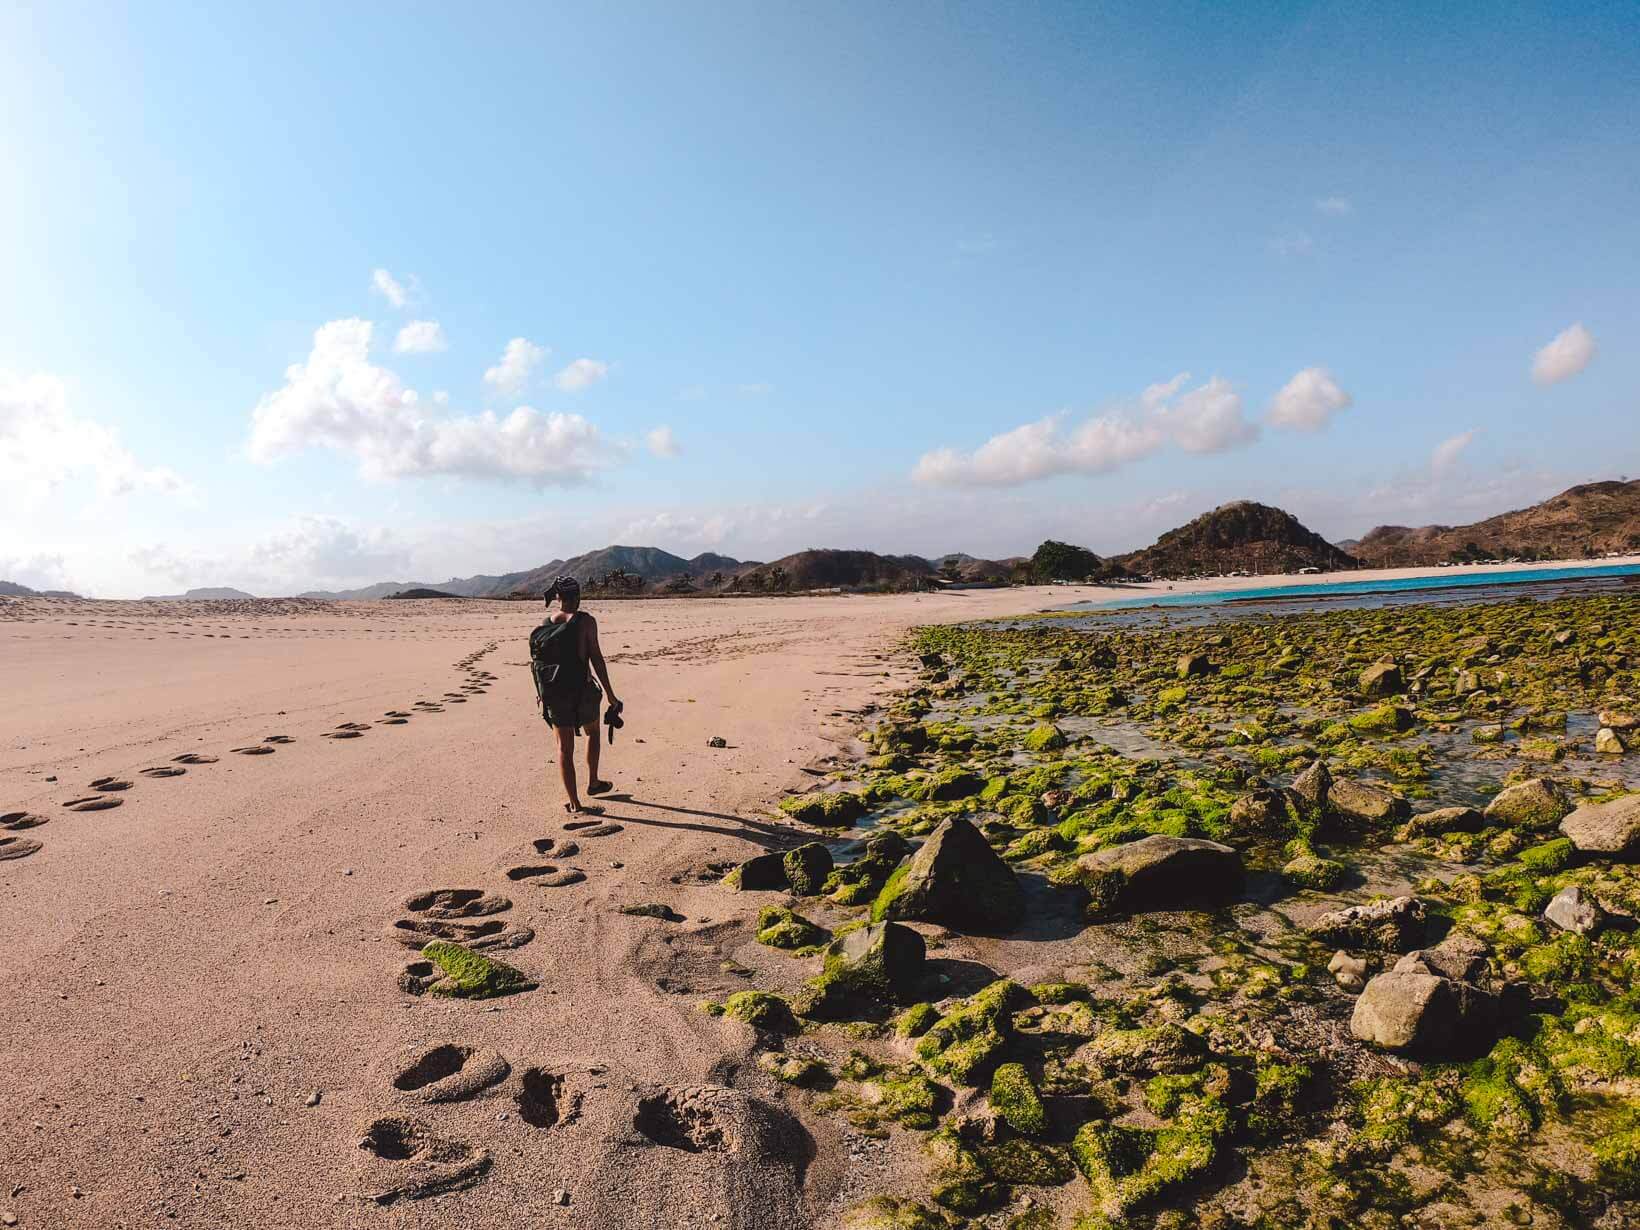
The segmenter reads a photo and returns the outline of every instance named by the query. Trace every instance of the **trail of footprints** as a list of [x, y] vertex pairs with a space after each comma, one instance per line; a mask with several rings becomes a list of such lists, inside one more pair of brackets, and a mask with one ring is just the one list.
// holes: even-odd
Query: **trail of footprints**
[[[497, 677], [477, 664], [499, 646], [493, 641], [453, 663], [465, 678], [458, 692], [446, 693], [441, 702], [418, 700], [410, 708], [417, 713], [443, 713], [445, 704], [464, 703], [469, 696], [484, 694]], [[38, 853], [45, 846], [41, 840], [12, 835], [18, 830], [45, 825], [47, 817], [18, 810], [0, 815], [0, 862], [16, 860]], [[123, 793], [133, 788], [134, 782], [106, 775], [87, 784], [88, 793], [64, 801], [60, 806], [71, 812], [105, 811], [121, 806]], [[171, 763], [139, 769], [135, 775], [155, 781], [185, 776], [189, 767], [218, 763], [219, 756], [190, 751], [173, 757]], [[266, 735], [257, 743], [229, 749], [230, 754], [257, 757], [272, 755], [278, 747], [296, 742], [295, 736], [278, 733]], [[358, 739], [372, 728], [372, 723], [347, 722], [320, 736], [332, 739]], [[408, 724], [414, 713], [404, 710], [389, 710], [375, 725], [394, 726]]]
[[[513, 899], [481, 887], [432, 888], [414, 893], [402, 902], [402, 914], [387, 927], [391, 939], [418, 954], [399, 973], [397, 987], [408, 995], [463, 994], [446, 969], [421, 953], [426, 945], [441, 940], [481, 954], [520, 948], [536, 939], [535, 929], [506, 917], [513, 909]], [[569, 1124], [579, 1113], [582, 1093], [566, 1089], [566, 1076], [534, 1066], [509, 1083], [513, 1065], [494, 1049], [443, 1041], [423, 1051], [393, 1077], [392, 1086], [400, 1096], [427, 1107], [495, 1094], [510, 1095], [521, 1121], [535, 1129]], [[365, 1125], [358, 1147], [367, 1154], [367, 1198], [383, 1204], [456, 1190], [481, 1181], [493, 1162], [491, 1152], [445, 1136], [421, 1120], [401, 1113], [376, 1118]], [[536, 859], [501, 872], [507, 882], [524, 887], [559, 888], [586, 881], [585, 872], [566, 863], [581, 853], [580, 841], [567, 837], [541, 837], [530, 843]], [[622, 832], [621, 824], [573, 820], [563, 826], [585, 840]], [[513, 989], [523, 992], [535, 984], [520, 981]]]

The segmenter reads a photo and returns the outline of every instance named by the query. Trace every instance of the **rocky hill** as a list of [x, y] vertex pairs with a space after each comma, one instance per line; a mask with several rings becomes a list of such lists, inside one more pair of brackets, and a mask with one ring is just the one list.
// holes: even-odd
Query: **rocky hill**
[[44, 597], [77, 599], [81, 596], [68, 591], [58, 590], [39, 591], [14, 582], [0, 580], [0, 597]]
[[911, 587], [918, 579], [935, 575], [935, 567], [923, 557], [884, 555], [862, 550], [808, 549], [769, 563], [744, 567], [729, 586], [739, 592], [788, 591], [830, 588], [901, 589]]
[[254, 600], [255, 596], [239, 589], [228, 587], [206, 587], [190, 589], [185, 594], [151, 596], [144, 597], [141, 601], [193, 601], [202, 600], [225, 601]]
[[1466, 526], [1431, 525], [1422, 527], [1380, 526], [1367, 533], [1354, 547], [1354, 555], [1374, 567], [1416, 566], [1489, 558], [1574, 559], [1617, 551], [1640, 551], [1640, 480], [1600, 482], [1576, 486], [1529, 508], [1507, 512]]
[[1361, 562], [1308, 529], [1285, 511], [1251, 501], [1236, 501], [1224, 505], [1162, 535], [1153, 546], [1111, 560], [1135, 575], [1166, 578], [1246, 572], [1257, 574], [1292, 572], [1305, 567], [1333, 570], [1358, 568]]

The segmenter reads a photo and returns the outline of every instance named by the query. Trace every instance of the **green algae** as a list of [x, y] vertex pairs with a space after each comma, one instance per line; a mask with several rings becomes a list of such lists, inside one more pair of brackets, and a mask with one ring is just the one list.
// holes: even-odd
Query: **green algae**
[[421, 948], [421, 954], [441, 971], [442, 977], [430, 985], [429, 990], [436, 995], [460, 998], [481, 999], [495, 998], [535, 989], [537, 985], [517, 968], [454, 943], [434, 940]]
[[989, 1094], [990, 1105], [1013, 1130], [1025, 1136], [1036, 1136], [1041, 1134], [1047, 1126], [1046, 1112], [1036, 1087], [1025, 1067], [1018, 1063], [1005, 1063], [998, 1066], [993, 1074]]

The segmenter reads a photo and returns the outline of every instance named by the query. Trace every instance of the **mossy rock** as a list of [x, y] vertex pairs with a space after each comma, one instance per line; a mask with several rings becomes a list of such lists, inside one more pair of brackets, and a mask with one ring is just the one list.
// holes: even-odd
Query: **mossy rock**
[[925, 1076], [913, 1070], [894, 1069], [861, 1082], [860, 1099], [875, 1118], [891, 1120], [913, 1130], [932, 1130], [938, 1125], [940, 1107], [946, 1099], [946, 1092]]
[[1231, 1124], [1229, 1114], [1215, 1098], [1197, 1097], [1183, 1099], [1172, 1122], [1160, 1129], [1137, 1128], [1106, 1122], [1088, 1123], [1079, 1130], [1070, 1147], [1073, 1160], [1090, 1185], [1098, 1212], [1116, 1219], [1200, 1175], [1212, 1165]]
[[1037, 754], [1064, 749], [1068, 744], [1067, 737], [1059, 728], [1051, 723], [1044, 723], [1035, 727], [1024, 736], [1021, 746], [1026, 750]]
[[952, 1230], [954, 1223], [942, 1212], [919, 1202], [894, 1197], [880, 1196], [866, 1201], [845, 1213], [841, 1223], [841, 1230]]
[[434, 940], [421, 948], [421, 955], [437, 967], [443, 976], [429, 985], [428, 989], [434, 994], [458, 998], [485, 999], [499, 997], [535, 989], [537, 984], [517, 968], [454, 943]]
[[1327, 891], [1337, 886], [1347, 874], [1347, 867], [1340, 861], [1324, 857], [1312, 851], [1304, 851], [1294, 857], [1282, 867], [1282, 873], [1285, 878], [1299, 888], [1321, 891]]
[[758, 1066], [780, 1082], [803, 1088], [819, 1088], [829, 1086], [833, 1081], [832, 1072], [824, 1061], [812, 1056], [790, 1054], [768, 1051], [759, 1055]]
[[775, 1033], [794, 1032], [798, 1026], [787, 1003], [781, 996], [755, 990], [732, 993], [722, 1004], [723, 1015], [767, 1032]]
[[1002, 979], [960, 1002], [934, 1024], [917, 1042], [916, 1053], [928, 1071], [966, 1085], [979, 1085], [1001, 1060], [1003, 1051], [1013, 1036], [1011, 1017], [1014, 1012], [1031, 1004], [1030, 992], [1010, 980]]
[[851, 827], [867, 810], [866, 804], [858, 794], [846, 791], [828, 791], [790, 797], [781, 802], [780, 810], [794, 820], [818, 827]]
[[811, 896], [819, 894], [833, 868], [833, 861], [829, 849], [820, 842], [809, 842], [785, 853], [782, 860], [783, 869], [792, 892], [800, 896]]
[[991, 1107], [1015, 1131], [1024, 1136], [1039, 1136], [1047, 1126], [1046, 1111], [1036, 1088], [1024, 1066], [1018, 1063], [1005, 1063], [998, 1066], [992, 1076], [989, 1098]]
[[1412, 728], [1414, 721], [1413, 713], [1403, 706], [1387, 703], [1353, 715], [1347, 719], [1348, 727], [1358, 733], [1376, 735], [1388, 735], [1400, 733]]
[[785, 906], [769, 906], [759, 912], [756, 925], [756, 938], [759, 943], [784, 950], [798, 950], [812, 948], [830, 941], [831, 933]]

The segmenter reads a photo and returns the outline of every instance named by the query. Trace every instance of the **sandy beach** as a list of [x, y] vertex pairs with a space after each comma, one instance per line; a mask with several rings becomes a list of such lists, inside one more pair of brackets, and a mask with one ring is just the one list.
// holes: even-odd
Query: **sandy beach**
[[[1, 862], [0, 1205], [24, 1226], [826, 1226], [849, 1200], [893, 1184], [894, 1153], [861, 1154], [756, 1067], [746, 1027], [700, 1013], [698, 1003], [738, 985], [726, 965], [774, 972], [791, 961], [754, 943], [748, 924], [759, 903], [719, 887], [722, 866], [802, 838], [771, 806], [827, 757], [852, 755], [861, 715], [912, 677], [897, 642], [915, 625], [1023, 613], [1136, 591], [1058, 587], [879, 597], [590, 602], [628, 721], [603, 762], [619, 793], [599, 829], [567, 832], [547, 734], [532, 696], [525, 640], [539, 607], [479, 601], [142, 603], [23, 599], [0, 604], [0, 811], [46, 818], [8, 835], [40, 843], [28, 856]], [[535, 992], [486, 1003], [405, 994], [397, 980], [417, 954], [393, 935], [415, 895], [460, 887], [508, 899], [492, 917], [535, 937], [501, 954], [540, 984]], [[359, 1147], [370, 1123], [412, 1118], [478, 1181], [435, 1199], [377, 1203], [406, 1165], [387, 1148]], [[732, 1148], [667, 1148], [640, 1129], [656, 1096], [687, 1107], [694, 1086], [732, 1086], [760, 1102], [724, 1110]], [[475, 1096], [434, 1103], [406, 1072], [440, 1044], [500, 1055], [508, 1073]], [[1445, 572], [1427, 570], [1245, 580], [1247, 586]], [[623, 905], [665, 904], [684, 921], [621, 914]], [[546, 888], [542, 865], [584, 874]]]

